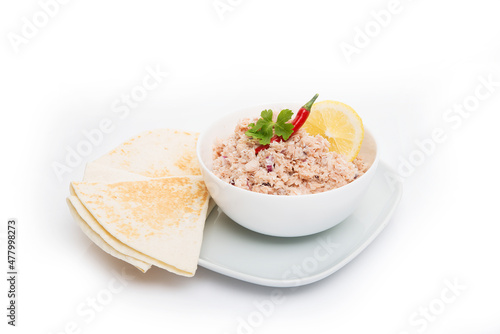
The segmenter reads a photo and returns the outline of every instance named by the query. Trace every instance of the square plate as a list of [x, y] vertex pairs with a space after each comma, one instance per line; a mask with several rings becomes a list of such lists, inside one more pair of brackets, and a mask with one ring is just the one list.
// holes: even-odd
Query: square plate
[[387, 182], [386, 175], [396, 175], [387, 165], [380, 163], [370, 186], [354, 213], [341, 223], [325, 231], [309, 236], [288, 238], [267, 236], [249, 230], [239, 225], [228, 217], [216, 206], [206, 220], [203, 242], [199, 261], [199, 265], [216, 272], [238, 279], [260, 285], [278, 287], [291, 287], [313, 283], [330, 275], [341, 268], [355, 257], [371, 243], [387, 224], [402, 196], [402, 183], [397, 181], [391, 184]]

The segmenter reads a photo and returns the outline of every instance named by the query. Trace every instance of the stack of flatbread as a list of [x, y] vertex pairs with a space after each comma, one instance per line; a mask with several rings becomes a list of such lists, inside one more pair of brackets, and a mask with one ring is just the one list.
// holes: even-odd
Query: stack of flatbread
[[201, 176], [195, 150], [198, 134], [194, 133], [164, 129], [144, 132], [122, 144], [107, 154], [86, 165], [83, 182], [72, 182], [70, 186], [71, 195], [67, 200], [71, 213], [85, 234], [97, 245], [106, 252], [135, 266], [144, 273], [153, 265], [183, 276], [193, 276], [196, 270], [201, 247], [205, 219], [209, 211], [209, 195]]

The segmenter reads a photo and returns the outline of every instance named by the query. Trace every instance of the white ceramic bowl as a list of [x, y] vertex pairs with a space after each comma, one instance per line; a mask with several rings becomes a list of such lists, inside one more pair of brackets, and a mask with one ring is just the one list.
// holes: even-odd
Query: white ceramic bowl
[[230, 136], [239, 120], [248, 117], [258, 117], [263, 109], [281, 110], [287, 108], [296, 112], [302, 105], [294, 103], [276, 103], [242, 109], [224, 116], [213, 123], [200, 135], [197, 146], [197, 155], [200, 162], [203, 177], [211, 196], [226, 215], [239, 224], [253, 231], [273, 236], [292, 237], [308, 235], [323, 231], [336, 225], [352, 214], [369, 185], [375, 173], [378, 164], [379, 156], [375, 140], [369, 131], [365, 127], [365, 136], [359, 156], [370, 166], [366, 173], [352, 182], [342, 187], [316, 194], [290, 196], [268, 195], [254, 192], [233, 186], [223, 181], [212, 173], [213, 146], [217, 138], [223, 139]]

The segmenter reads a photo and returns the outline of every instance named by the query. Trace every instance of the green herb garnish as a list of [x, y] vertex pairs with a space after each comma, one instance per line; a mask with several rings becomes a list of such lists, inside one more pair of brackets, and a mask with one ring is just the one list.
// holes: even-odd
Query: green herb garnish
[[286, 122], [292, 118], [293, 112], [289, 109], [285, 109], [280, 112], [275, 123], [272, 119], [273, 113], [271, 109], [261, 111], [261, 118], [259, 118], [255, 124], [251, 123], [248, 125], [249, 129], [245, 134], [250, 137], [259, 140], [260, 145], [266, 145], [270, 143], [271, 139], [274, 135], [281, 137], [285, 142], [290, 137], [293, 132], [294, 125]]

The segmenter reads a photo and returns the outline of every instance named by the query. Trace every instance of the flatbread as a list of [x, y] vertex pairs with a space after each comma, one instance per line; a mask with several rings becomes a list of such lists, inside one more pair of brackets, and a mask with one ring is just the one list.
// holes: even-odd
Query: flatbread
[[[109, 254], [133, 265], [137, 267], [140, 271], [145, 272], [151, 267], [151, 264], [137, 259], [136, 251], [125, 245], [114, 238], [101, 226], [81, 203], [74, 191], [72, 186], [70, 186], [70, 192], [72, 196], [67, 198], [67, 202], [71, 213], [81, 229], [96, 245]], [[125, 181], [137, 181], [148, 180], [149, 178], [144, 176], [120, 170], [93, 162], [86, 165], [83, 181], [89, 181], [111, 183]]]
[[[103, 229], [81, 203], [79, 199], [75, 196], [71, 196], [67, 198], [67, 203], [70, 209], [71, 214], [87, 237], [103, 250], [109, 254], [133, 265], [144, 273], [151, 267], [151, 264], [140, 260], [133, 256], [124, 255], [129, 254], [136, 255], [134, 250], [118, 241]], [[102, 234], [107, 235], [109, 240], [113, 240], [108, 243], [101, 236]], [[90, 227], [90, 226], [86, 221], [93, 222], [94, 229]], [[96, 231], [100, 231], [99, 235]], [[97, 224], [99, 227], [95, 228]], [[112, 243], [114, 247], [110, 245]], [[122, 251], [118, 251], [119, 248]]]
[[[90, 228], [95, 232], [110, 246], [120, 253], [138, 260], [152, 264], [183, 276], [193, 276], [196, 270], [202, 241], [204, 224], [209, 204], [209, 195], [201, 176], [183, 176], [152, 179], [148, 180], [112, 183], [98, 182], [72, 182], [72, 190], [88, 211], [89, 215], [77, 211]], [[70, 203], [78, 207], [76, 199], [70, 197]]]
[[93, 162], [102, 166], [111, 167], [115, 169], [153, 178], [172, 176], [197, 175], [201, 175], [199, 164], [196, 154], [196, 144], [199, 134], [194, 132], [190, 132], [167, 129], [158, 129], [145, 132], [125, 142], [103, 156]]
[[[166, 129], [161, 129], [145, 132], [129, 140], [95, 161], [87, 164], [84, 176], [84, 181], [111, 184], [119, 182], [140, 181], [145, 181], [155, 177], [194, 175], [200, 175], [199, 165], [196, 156], [196, 144], [198, 133], [189, 132]], [[145, 272], [152, 264], [174, 272], [190, 276], [190, 272], [185, 272], [169, 264], [141, 252], [116, 238], [98, 221], [82, 202], [71, 185], [70, 189], [71, 195], [67, 200], [71, 212], [81, 229], [95, 244], [108, 253], [136, 266], [140, 270]], [[215, 203], [210, 198], [206, 212], [207, 217]], [[180, 202], [180, 207], [186, 204]], [[201, 232], [203, 231], [204, 217]]]
[[84, 174], [83, 181], [94, 182], [99, 182], [112, 183], [126, 181], [142, 181], [150, 179], [150, 178], [142, 175], [136, 174], [123, 170], [118, 169], [105, 165], [96, 162], [87, 163]]

